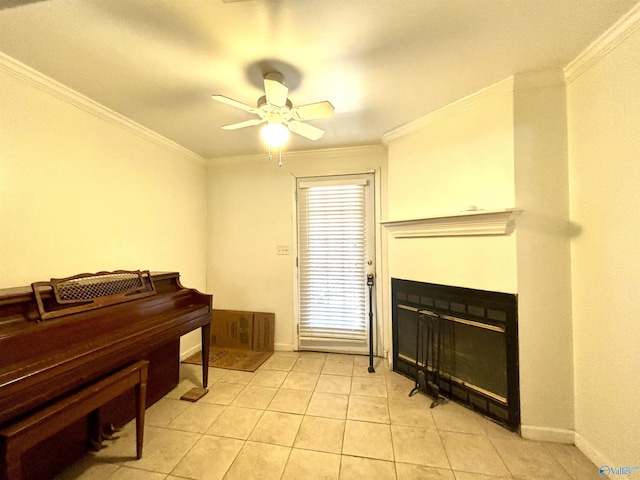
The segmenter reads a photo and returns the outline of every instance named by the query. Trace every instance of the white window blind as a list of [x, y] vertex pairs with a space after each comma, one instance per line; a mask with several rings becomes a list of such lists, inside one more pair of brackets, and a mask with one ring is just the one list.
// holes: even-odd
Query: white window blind
[[367, 252], [365, 188], [367, 181], [355, 179], [349, 182], [302, 182], [298, 184], [299, 274], [299, 338], [302, 346], [305, 341], [320, 338], [342, 341], [367, 342], [366, 305], [366, 258]]

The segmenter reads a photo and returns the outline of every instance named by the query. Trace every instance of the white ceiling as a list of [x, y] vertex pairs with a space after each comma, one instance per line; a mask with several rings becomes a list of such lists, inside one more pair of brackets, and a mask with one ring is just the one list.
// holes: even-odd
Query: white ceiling
[[335, 107], [335, 117], [308, 122], [327, 131], [323, 138], [315, 142], [293, 135], [286, 150], [304, 150], [380, 143], [384, 133], [513, 74], [564, 66], [638, 2], [633, 0], [186, 0], [0, 0], [0, 51], [20, 61], [206, 158], [265, 152], [257, 127], [223, 132], [219, 126], [252, 118], [251, 114], [210, 100], [214, 92], [253, 105], [263, 93], [262, 75], [275, 69], [283, 74], [294, 106], [328, 99]]

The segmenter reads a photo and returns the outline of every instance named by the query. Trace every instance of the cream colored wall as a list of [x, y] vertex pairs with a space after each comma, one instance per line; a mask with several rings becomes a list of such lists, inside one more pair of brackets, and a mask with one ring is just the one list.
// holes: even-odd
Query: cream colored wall
[[517, 222], [517, 260], [521, 411], [522, 435], [527, 438], [559, 441], [572, 444], [574, 423], [573, 398], [573, 366], [571, 300], [570, 237], [575, 233], [569, 220], [569, 185], [568, 181], [566, 92], [563, 71], [556, 70], [516, 75], [514, 79], [514, 125], [516, 205], [524, 210]]
[[[390, 134], [388, 169], [388, 220], [397, 220], [426, 217], [433, 214], [457, 213], [472, 206], [486, 210], [514, 207], [514, 185], [513, 104], [512, 81], [506, 80], [479, 93], [431, 114], [411, 125]], [[390, 277], [513, 293], [517, 291], [515, 236], [495, 237], [467, 237], [412, 239], [388, 239], [389, 273]]]
[[[211, 160], [208, 177], [209, 199], [209, 250], [207, 274], [207, 286], [216, 295], [216, 308], [241, 310], [274, 312], [276, 320], [275, 333], [276, 350], [293, 350], [296, 346], [294, 340], [295, 217], [294, 194], [296, 177], [359, 173], [383, 168], [387, 152], [380, 146], [296, 153], [284, 152], [283, 165], [279, 167], [276, 159], [269, 161], [266, 155]], [[291, 255], [276, 255], [276, 248], [280, 245], [290, 246]]]
[[[4, 57], [0, 75], [0, 279], [0, 288], [27, 285], [35, 281], [87, 272], [120, 269], [146, 269], [160, 271], [179, 271], [184, 285], [204, 291], [206, 284], [206, 166], [186, 151], [163, 144], [163, 140], [132, 129], [109, 118], [101, 106], [96, 110], [74, 93], [33, 72], [24, 71]], [[183, 344], [183, 351], [193, 349], [200, 338], [193, 334]]]
[[640, 90], [638, 81], [640, 72], [640, 9], [636, 8], [628, 29], [620, 32], [613, 42], [606, 43], [591, 57], [570, 69], [576, 71], [568, 86], [571, 219], [581, 231], [571, 243], [573, 296], [576, 432], [576, 442], [598, 465], [607, 464], [613, 467], [640, 465], [640, 417], [637, 404], [640, 397], [640, 251], [640, 223], [637, 218], [640, 207], [640, 163], [638, 159], [640, 148]]

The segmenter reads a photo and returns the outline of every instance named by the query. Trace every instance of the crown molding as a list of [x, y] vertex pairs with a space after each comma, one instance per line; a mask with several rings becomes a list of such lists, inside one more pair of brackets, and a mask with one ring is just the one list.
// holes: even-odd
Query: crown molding
[[442, 107], [416, 119], [387, 132], [383, 136], [383, 143], [386, 147], [391, 141], [418, 130], [426, 126], [462, 112], [482, 102], [489, 101], [497, 94], [504, 92], [513, 92], [514, 78], [511, 76]]
[[559, 68], [553, 69], [519, 73], [514, 75], [514, 93], [527, 90], [542, 88], [559, 85], [565, 85], [566, 81], [563, 69]]
[[38, 89], [96, 117], [109, 123], [125, 129], [134, 134], [161, 147], [181, 154], [192, 160], [204, 163], [203, 157], [155, 132], [112, 110], [70, 88], [5, 54], [0, 51], [0, 71], [4, 72], [22, 82]]
[[606, 56], [614, 49], [623, 42], [630, 36], [640, 29], [640, 2], [623, 16], [591, 44], [564, 68], [565, 79], [567, 84], [572, 82]]
[[[320, 157], [325, 159], [328, 158], [340, 158], [342, 159], [354, 156], [361, 156], [365, 154], [375, 155], [376, 154], [384, 154], [385, 150], [384, 146], [380, 144], [345, 147], [296, 151], [283, 151], [283, 164], [288, 159], [293, 160], [316, 159]], [[247, 164], [259, 162], [263, 162], [269, 157], [266, 149], [264, 153], [236, 156], [212, 158], [207, 160], [208, 166], [221, 166], [233, 164]], [[277, 151], [271, 153], [276, 160]]]

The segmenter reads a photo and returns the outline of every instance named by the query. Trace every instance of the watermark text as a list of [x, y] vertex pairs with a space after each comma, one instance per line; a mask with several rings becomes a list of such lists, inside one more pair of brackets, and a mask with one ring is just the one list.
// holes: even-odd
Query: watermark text
[[632, 473], [636, 470], [640, 470], [640, 466], [629, 466], [613, 467], [606, 465], [600, 466], [599, 472], [602, 476], [607, 477], [612, 476], [623, 475], [631, 478]]

